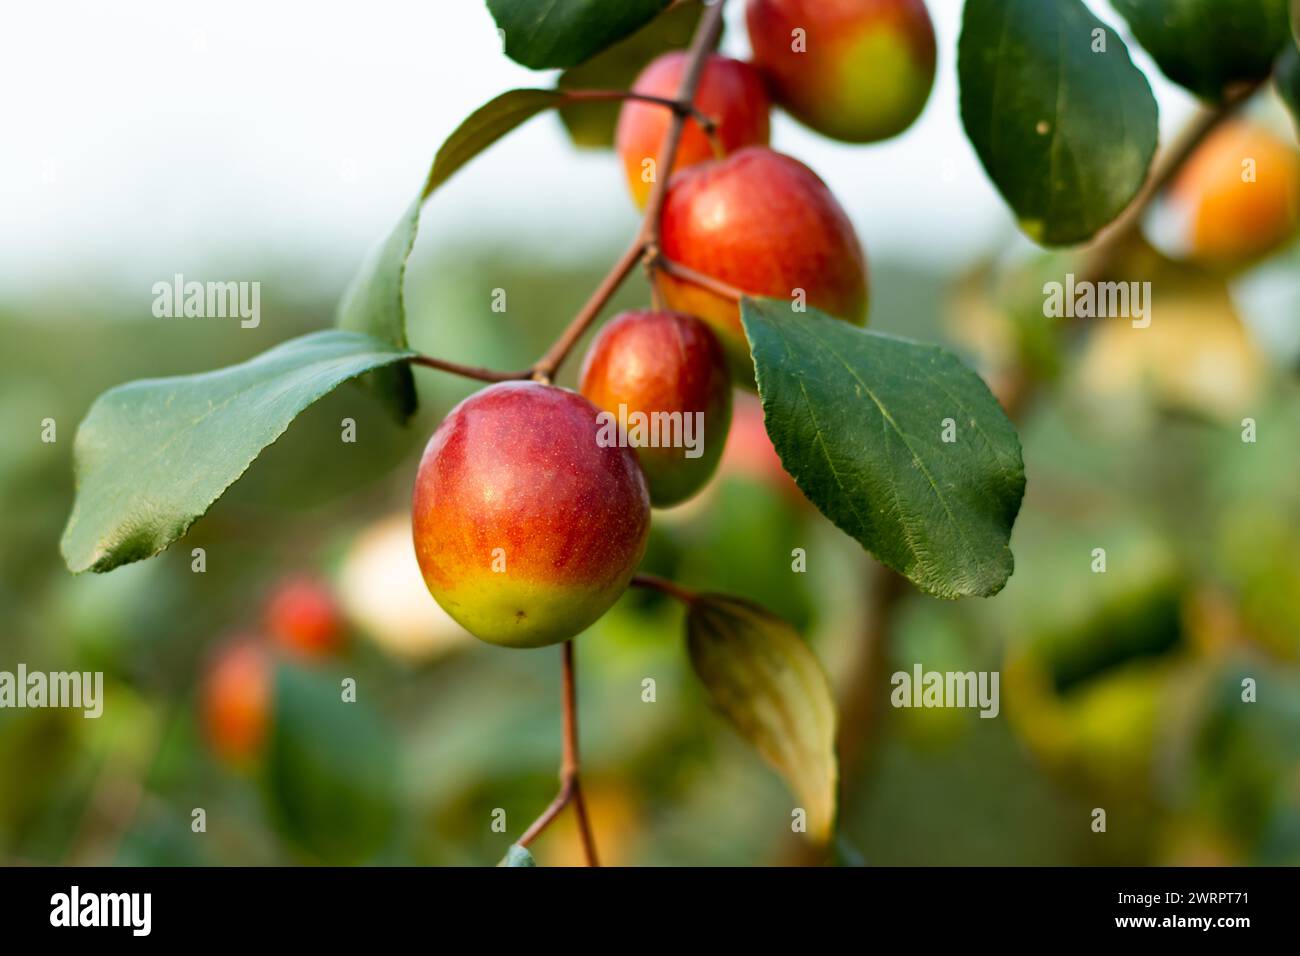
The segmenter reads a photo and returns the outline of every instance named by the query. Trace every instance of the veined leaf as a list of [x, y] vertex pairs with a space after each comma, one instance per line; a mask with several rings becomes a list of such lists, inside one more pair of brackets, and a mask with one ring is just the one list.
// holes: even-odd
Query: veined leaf
[[290, 340], [244, 363], [197, 375], [136, 381], [109, 390], [97, 399], [78, 429], [73, 450], [78, 494], [61, 542], [63, 558], [72, 571], [104, 571], [157, 554], [182, 535], [287, 427], [299, 413], [343, 382], [369, 371], [408, 360], [413, 353], [356, 332], [324, 331]]
[[714, 706], [786, 780], [806, 811], [809, 837], [822, 844], [828, 840], [834, 827], [838, 773], [835, 752], [836, 717], [831, 686], [814, 654], [791, 626], [751, 602], [719, 595], [700, 595], [690, 606], [687, 623], [689, 657]]
[[742, 320], [752, 349], [766, 427], [784, 465], [806, 496], [830, 519], [888, 565], [929, 593], [946, 598], [992, 595], [1002, 588], [1014, 568], [1008, 539], [1022, 499], [1025, 482], [1020, 446], [1012, 424], [981, 378], [945, 349], [854, 327], [811, 309], [797, 313], [787, 301], [746, 299], [741, 302]]
[[962, 120], [967, 135], [992, 181], [1015, 213], [1025, 234], [1042, 245], [1068, 245], [1088, 240], [1123, 211], [1145, 182], [1157, 142], [1157, 107], [1146, 77], [1133, 65], [1123, 41], [1079, 0], [966, 0], [958, 56]]

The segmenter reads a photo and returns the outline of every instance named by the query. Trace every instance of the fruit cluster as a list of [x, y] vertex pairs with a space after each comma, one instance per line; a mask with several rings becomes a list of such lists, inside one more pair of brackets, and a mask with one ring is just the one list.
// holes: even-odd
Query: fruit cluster
[[569, 640], [603, 615], [629, 584], [646, 548], [652, 508], [676, 505], [698, 492], [715, 472], [730, 427], [733, 384], [754, 390], [754, 368], [738, 309], [739, 294], [793, 300], [860, 326], [868, 313], [866, 257], [848, 216], [822, 180], [804, 164], [767, 147], [773, 103], [823, 135], [855, 144], [881, 140], [905, 130], [922, 111], [934, 79], [935, 38], [923, 0], [750, 0], [747, 23], [755, 59], [751, 64], [709, 52], [698, 65], [689, 113], [668, 163], [662, 195], [655, 196], [658, 168], [693, 61], [690, 53], [668, 52], [646, 66], [624, 101], [615, 140], [634, 201], [658, 219], [647, 261], [654, 275], [655, 308], [619, 314], [590, 345], [576, 393], [539, 380], [493, 383], [455, 407], [435, 432], [419, 465], [413, 499], [414, 546], [426, 584], [438, 603], [472, 634], [495, 645], [535, 647]]

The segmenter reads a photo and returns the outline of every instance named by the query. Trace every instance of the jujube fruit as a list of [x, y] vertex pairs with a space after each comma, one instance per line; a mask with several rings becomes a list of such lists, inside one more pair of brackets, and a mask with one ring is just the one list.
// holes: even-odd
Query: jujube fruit
[[340, 613], [332, 594], [324, 583], [307, 576], [289, 578], [278, 586], [268, 601], [264, 615], [265, 628], [272, 641], [285, 650], [313, 659], [328, 656], [339, 649], [343, 641], [344, 631]]
[[1236, 265], [1268, 254], [1295, 234], [1300, 217], [1300, 152], [1292, 144], [1263, 127], [1243, 121], [1232, 121], [1220, 127], [1199, 146], [1173, 181], [1158, 213], [1169, 233], [1171, 253], [1209, 264]]
[[[763, 147], [750, 147], [726, 159], [698, 165], [678, 173], [670, 182], [662, 219], [662, 252], [666, 257], [751, 294], [789, 300], [802, 294], [807, 303], [835, 317], [860, 325], [865, 322], [868, 301], [867, 268], [864, 253], [849, 218], [823, 181], [802, 162]], [[753, 388], [754, 371], [737, 304], [724, 296], [660, 270], [658, 284], [668, 307], [700, 318], [714, 326], [727, 352], [734, 382]]]
[[201, 717], [206, 736], [220, 758], [237, 766], [246, 767], [255, 761], [260, 754], [266, 736], [271, 707], [273, 663], [266, 647], [250, 639], [239, 639], [220, 649], [206, 672], [201, 692]]
[[652, 505], [664, 507], [680, 503], [698, 492], [714, 473], [726, 442], [731, 416], [731, 387], [724, 351], [709, 326], [692, 317], [668, 312], [631, 311], [620, 314], [602, 329], [587, 353], [580, 379], [580, 392], [621, 424], [628, 424], [629, 440], [641, 433], [635, 449], [646, 478]]
[[604, 614], [626, 588], [645, 550], [651, 509], [644, 477], [632, 449], [599, 443], [598, 409], [576, 392], [532, 382], [507, 382], [486, 387], [454, 408], [433, 435], [420, 461], [413, 498], [413, 532], [416, 555], [426, 584], [436, 601], [469, 632], [489, 643], [515, 647], [538, 647], [574, 637]]
[[764, 72], [777, 102], [804, 124], [828, 137], [852, 143], [875, 142], [904, 131], [922, 112], [933, 84], [936, 62], [936, 45], [932, 23], [922, 0], [749, 0], [747, 22], [755, 64]]
[[[749, 145], [766, 145], [769, 139], [770, 102], [760, 73], [750, 64], [713, 53], [706, 58], [694, 100], [697, 111], [715, 122], [715, 133], [724, 156]], [[616, 148], [623, 163], [629, 187], [638, 206], [645, 206], [654, 180], [647, 176], [647, 168], [657, 175], [670, 176], [672, 172], [717, 157], [709, 137], [694, 118], [686, 120], [672, 171], [654, 170], [672, 119], [672, 111], [658, 104], [628, 100], [622, 106], [616, 131]], [[645, 68], [632, 86], [633, 92], [672, 99], [677, 97], [688, 60], [687, 53], [676, 51], [660, 55]]]

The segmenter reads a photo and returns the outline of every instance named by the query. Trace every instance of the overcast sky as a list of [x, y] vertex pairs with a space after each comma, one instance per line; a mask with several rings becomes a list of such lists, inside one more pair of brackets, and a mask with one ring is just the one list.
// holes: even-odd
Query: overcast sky
[[[421, 182], [435, 148], [466, 114], [504, 89], [552, 82], [505, 59], [483, 0], [275, 3], [262, 0], [102, 2], [52, 2], [8, 4], [0, 44], [0, 296], [67, 279], [71, 271], [135, 283], [189, 268], [200, 271], [209, 256], [280, 255], [349, 270], [373, 240], [388, 229]], [[826, 178], [856, 221], [870, 252], [963, 257], [1011, 233], [1010, 220], [960, 130], [954, 60], [961, 0], [928, 0], [939, 37], [940, 76], [924, 115], [915, 127], [896, 141], [868, 147], [842, 147], [805, 132], [782, 115], [775, 123], [774, 145], [801, 158]], [[568, 145], [554, 116], [541, 116], [498, 145], [429, 202], [422, 227], [426, 242], [534, 236], [548, 248], [585, 250], [592, 240], [631, 229], [634, 219], [617, 164], [607, 155], [577, 153]], [[1140, 56], [1159, 97], [1166, 133], [1186, 116], [1191, 104]], [[733, 2], [726, 51], [746, 54], [741, 3]], [[1123, 26], [1107, 7], [1093, 3], [1112, 25]]]

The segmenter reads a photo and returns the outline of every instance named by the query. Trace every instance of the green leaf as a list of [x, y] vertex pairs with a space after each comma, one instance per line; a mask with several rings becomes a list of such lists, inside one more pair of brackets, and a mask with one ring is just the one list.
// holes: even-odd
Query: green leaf
[[[690, 0], [672, 7], [640, 30], [584, 63], [563, 72], [558, 81], [561, 90], [593, 89], [629, 89], [645, 65], [663, 53], [688, 46], [704, 9], [704, 4]], [[621, 101], [589, 101], [568, 103], [560, 108], [559, 114], [573, 143], [580, 148], [606, 149], [613, 145]]]
[[807, 813], [808, 835], [820, 844], [828, 841], [835, 821], [837, 770], [835, 751], [835, 709], [831, 687], [815, 655], [792, 627], [754, 603], [721, 595], [703, 594], [691, 602], [687, 620], [688, 653], [694, 669], [704, 685], [713, 705], [787, 782]]
[[[1075, 244], [1088, 239], [1120, 214], [1144, 184], [1157, 142], [1157, 106], [1146, 78], [1132, 63], [1123, 41], [1079, 0], [967, 0], [958, 52], [962, 122], [983, 165], [1029, 237], [1043, 245]], [[1094, 52], [1103, 38], [1105, 52]]]
[[506, 55], [531, 69], [567, 68], [581, 63], [642, 27], [667, 7], [671, 0], [501, 0], [488, 0], [488, 7], [500, 31], [504, 33]]
[[1116, 11], [1126, 19], [1134, 35], [1170, 79], [1207, 100], [1220, 101], [1231, 84], [1238, 82], [1257, 82], [1266, 78], [1289, 36], [1287, 0], [1111, 0]]
[[[489, 146], [533, 116], [564, 101], [564, 94], [553, 90], [519, 89], [499, 95], [463, 121], [440, 147], [419, 196], [408, 207], [393, 230], [373, 248], [341, 299], [336, 323], [339, 328], [365, 333], [404, 350], [408, 346], [403, 286], [406, 265], [415, 242], [422, 203], [451, 176]], [[417, 403], [414, 381], [409, 364], [379, 370], [366, 377], [366, 385], [374, 389], [397, 420], [404, 422], [416, 411]]]
[[324, 331], [290, 340], [244, 363], [199, 375], [135, 381], [109, 390], [97, 399], [78, 429], [74, 445], [77, 496], [60, 547], [71, 571], [104, 571], [157, 554], [180, 537], [287, 427], [299, 413], [343, 382], [368, 371], [407, 360], [413, 353], [354, 332]]
[[526, 121], [547, 109], [554, 108], [566, 101], [566, 95], [561, 91], [542, 89], [515, 89], [499, 95], [477, 110], [462, 122], [438, 150], [420, 199], [426, 199], [455, 173], [481, 152]]
[[[410, 206], [390, 235], [372, 249], [341, 300], [336, 323], [338, 328], [367, 335], [400, 349], [407, 347], [403, 288], [406, 264], [415, 240], [421, 202], [417, 201]], [[408, 364], [379, 369], [365, 377], [362, 383], [376, 393], [396, 421], [405, 422], [418, 408], [413, 374]]]
[[1274, 76], [1274, 84], [1279, 94], [1287, 106], [1299, 131], [1300, 129], [1300, 49], [1295, 42], [1289, 42], [1275, 65]]
[[343, 701], [340, 683], [320, 673], [281, 663], [276, 669], [272, 724], [262, 778], [263, 794], [277, 829], [288, 840], [324, 862], [339, 864], [364, 862], [381, 849], [392, 832], [396, 803], [396, 759], [390, 734], [363, 703]]
[[536, 867], [537, 863], [528, 849], [517, 844], [512, 844], [503, 858], [496, 866], [501, 867]]
[[860, 329], [811, 309], [799, 313], [784, 301], [743, 299], [742, 319], [753, 353], [766, 426], [781, 459], [801, 490], [824, 514], [882, 561], [929, 593], [944, 598], [993, 595], [1002, 588], [1014, 568], [1008, 540], [1026, 485], [1020, 447], [1014, 428], [983, 381], [951, 353], [939, 347]]

